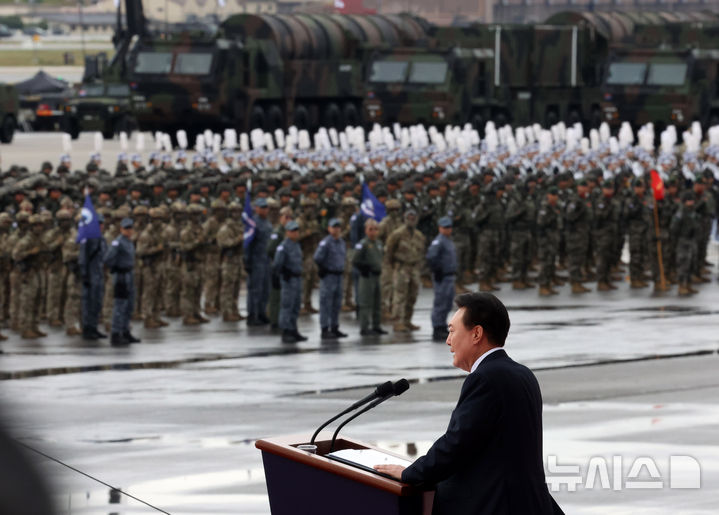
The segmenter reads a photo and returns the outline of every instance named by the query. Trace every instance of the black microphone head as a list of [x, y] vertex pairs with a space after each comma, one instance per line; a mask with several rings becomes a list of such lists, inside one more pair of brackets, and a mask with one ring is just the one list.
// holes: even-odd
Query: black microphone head
[[399, 396], [410, 388], [410, 384], [407, 380], [403, 378], [394, 383], [393, 388], [394, 394], [395, 396]]
[[395, 387], [391, 381], [386, 382], [377, 386], [374, 394], [378, 397], [385, 397], [389, 395], [393, 395], [395, 391]]

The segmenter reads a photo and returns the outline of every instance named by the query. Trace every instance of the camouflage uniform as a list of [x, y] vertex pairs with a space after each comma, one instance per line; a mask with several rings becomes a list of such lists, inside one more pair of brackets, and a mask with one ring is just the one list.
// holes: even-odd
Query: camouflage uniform
[[539, 256], [540, 268], [538, 276], [538, 283], [540, 287], [540, 294], [545, 295], [555, 293], [551, 288], [555, 275], [555, 266], [559, 250], [559, 243], [562, 224], [562, 216], [558, 205], [552, 206], [545, 198], [540, 205], [538, 212], [537, 221], [538, 239], [537, 243]]
[[162, 259], [164, 255], [164, 241], [162, 237], [163, 226], [161, 220], [162, 214], [159, 208], [151, 208], [149, 211], [151, 222], [143, 229], [136, 242], [136, 254], [142, 264], [142, 281], [143, 286], [142, 299], [142, 311], [145, 327], [151, 329], [165, 326], [168, 324], [160, 319], [162, 292], [160, 286], [162, 274]]
[[[136, 253], [135, 258], [134, 277], [133, 275], [135, 297], [134, 304], [134, 311], [132, 317], [133, 320], [141, 320], [143, 311], [142, 308], [143, 292], [144, 286], [142, 281], [144, 276], [142, 269], [144, 265]], [[133, 208], [132, 215], [134, 222], [134, 231], [131, 240], [136, 249], [137, 244], [137, 240], [147, 224], [147, 219], [149, 212], [148, 208], [144, 205], [138, 205]]]
[[393, 266], [395, 302], [394, 308], [395, 330], [400, 331], [417, 330], [420, 326], [413, 325], [411, 321], [420, 286], [420, 272], [425, 252], [425, 237], [413, 226], [404, 225], [391, 233], [388, 239], [386, 247], [386, 253], [389, 263]]
[[583, 278], [582, 269], [587, 255], [590, 235], [592, 215], [590, 206], [591, 200], [587, 198], [582, 198], [576, 193], [572, 193], [565, 207], [565, 234], [566, 246], [569, 269], [569, 278], [572, 284], [574, 294], [589, 291], [581, 285]]
[[479, 269], [480, 289], [485, 290], [491, 290], [495, 289], [493, 282], [496, 278], [500, 264], [498, 254], [500, 250], [501, 234], [504, 224], [504, 208], [497, 196], [499, 191], [494, 183], [488, 187], [482, 201], [475, 211], [474, 217], [479, 233], [477, 264]]
[[651, 211], [647, 205], [646, 196], [640, 197], [633, 192], [627, 201], [625, 211], [628, 224], [628, 228], [630, 259], [630, 275], [633, 287], [647, 286], [643, 282], [648, 250], [648, 232], [650, 228], [649, 218]]
[[619, 208], [618, 204], [613, 198], [602, 195], [595, 203], [594, 218], [597, 266], [596, 268], [598, 287], [601, 290], [613, 289], [611, 282], [611, 268], [615, 250], [618, 224]]
[[68, 223], [62, 220], [69, 220], [69, 212], [64, 212], [61, 220], [58, 216], [58, 221], [62, 223], [62, 226], [59, 225], [48, 230], [43, 236], [43, 240], [48, 256], [47, 274], [48, 282], [46, 297], [46, 310], [50, 326], [53, 327], [58, 327], [62, 326], [62, 315], [65, 275], [65, 269], [62, 258], [62, 248], [67, 232], [70, 228]]
[[315, 211], [316, 201], [309, 198], [303, 198], [301, 202], [302, 209], [302, 213], [297, 221], [300, 228], [299, 239], [299, 243], [302, 250], [303, 261], [302, 272], [302, 285], [303, 291], [302, 300], [303, 306], [301, 314], [319, 313], [311, 304], [311, 297], [313, 288], [319, 277], [316, 263], [314, 262], [313, 255], [314, 251], [322, 237], [320, 226], [317, 220]]
[[242, 265], [242, 256], [244, 229], [240, 220], [242, 207], [238, 204], [230, 204], [230, 214], [219, 228], [216, 235], [217, 243], [221, 253], [220, 308], [224, 322], [235, 322], [241, 320], [238, 310], [238, 297], [240, 278], [240, 272]]
[[354, 253], [354, 246], [351, 239], [352, 231], [352, 219], [356, 216], [360, 216], [356, 212], [356, 207], [358, 203], [357, 199], [350, 197], [345, 197], [342, 201], [342, 212], [340, 218], [341, 224], [341, 237], [345, 240], [347, 247], [346, 261], [344, 270], [343, 281], [343, 311], [354, 311], [356, 308], [353, 295], [354, 288], [353, 287], [355, 273], [352, 264], [352, 260]]
[[[9, 306], [10, 326], [13, 331], [20, 332], [20, 305], [21, 273], [18, 265], [13, 259], [13, 264], [9, 279], [10, 287]], [[17, 230], [10, 234], [6, 241], [7, 248], [12, 258], [12, 251], [17, 243], [23, 238], [28, 230], [29, 215], [25, 212], [19, 212], [16, 216], [16, 221], [18, 226]]]
[[170, 222], [163, 227], [162, 235], [162, 239], [165, 245], [165, 276], [163, 296], [167, 317], [177, 317], [181, 316], [180, 305], [182, 282], [180, 246], [180, 232], [186, 217], [186, 207], [180, 202], [174, 202], [171, 207], [172, 218]]
[[29, 220], [31, 228], [17, 243], [13, 248], [12, 257], [20, 270], [20, 314], [19, 327], [22, 338], [35, 338], [45, 336], [38, 328], [41, 293], [41, 276], [42, 272], [40, 258], [44, 248], [40, 234], [42, 223], [40, 215], [31, 215]]
[[[394, 317], [394, 270], [388, 258], [388, 254], [385, 253], [382, 266], [382, 270], [380, 283], [382, 304], [382, 311], [383, 317], [389, 319]], [[402, 226], [402, 218], [399, 212], [400, 202], [395, 199], [391, 199], [386, 202], [387, 215], [379, 224], [378, 240], [386, 247], [387, 241], [389, 237], [394, 231]]]
[[67, 335], [73, 336], [81, 334], [80, 323], [81, 325], [81, 282], [80, 269], [78, 261], [79, 255], [79, 246], [76, 241], [77, 237], [77, 229], [73, 227], [66, 236], [62, 246], [62, 261], [65, 268], [65, 289], [64, 320]]
[[381, 319], [380, 275], [382, 267], [383, 255], [382, 244], [378, 241], [373, 241], [368, 238], [363, 238], [355, 247], [352, 263], [359, 271], [358, 291], [359, 313], [359, 320], [361, 332], [365, 334], [380, 327]]
[[216, 199], [211, 202], [211, 207], [213, 215], [208, 218], [203, 225], [204, 240], [205, 244], [204, 249], [204, 289], [205, 303], [204, 310], [209, 316], [219, 312], [220, 278], [220, 269], [221, 259], [220, 248], [217, 243], [217, 232], [226, 217], [226, 203], [220, 199]]
[[531, 259], [530, 250], [531, 234], [535, 221], [535, 207], [533, 199], [524, 194], [518, 186], [513, 190], [508, 204], [506, 216], [510, 233], [510, 258], [512, 269], [513, 288], [522, 289], [532, 286], [528, 278], [528, 272]]
[[184, 325], [196, 325], [207, 320], [202, 317], [200, 303], [202, 292], [202, 269], [201, 264], [203, 260], [202, 250], [203, 242], [203, 230], [200, 224], [200, 218], [204, 210], [200, 204], [191, 204], [188, 208], [190, 219], [181, 232], [179, 248], [182, 254], [182, 284], [181, 309]]
[[696, 244], [697, 234], [700, 230], [700, 226], [699, 217], [692, 207], [682, 206], [678, 210], [673, 216], [670, 229], [673, 236], [677, 242], [677, 278], [680, 288], [679, 293], [683, 295], [695, 292], [697, 290], [692, 290], [690, 285], [692, 274], [692, 267], [697, 257], [697, 251]]

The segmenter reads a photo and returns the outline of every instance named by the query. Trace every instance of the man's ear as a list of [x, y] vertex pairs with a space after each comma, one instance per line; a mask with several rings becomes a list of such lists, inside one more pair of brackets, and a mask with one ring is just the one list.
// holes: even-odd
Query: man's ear
[[478, 344], [481, 340], [483, 336], [484, 331], [482, 326], [480, 325], [476, 325], [473, 329], [473, 342]]

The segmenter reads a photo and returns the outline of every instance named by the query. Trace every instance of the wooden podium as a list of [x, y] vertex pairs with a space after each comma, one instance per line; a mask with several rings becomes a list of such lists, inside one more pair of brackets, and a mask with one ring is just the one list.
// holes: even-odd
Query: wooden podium
[[[434, 492], [422, 491], [411, 486], [325, 457], [329, 452], [330, 440], [316, 440], [317, 454], [311, 454], [295, 447], [309, 442], [309, 435], [292, 435], [256, 441], [255, 446], [262, 451], [262, 455], [272, 515], [431, 515]], [[358, 441], [344, 438], [335, 441], [335, 450], [350, 449], [372, 449], [373, 447]]]

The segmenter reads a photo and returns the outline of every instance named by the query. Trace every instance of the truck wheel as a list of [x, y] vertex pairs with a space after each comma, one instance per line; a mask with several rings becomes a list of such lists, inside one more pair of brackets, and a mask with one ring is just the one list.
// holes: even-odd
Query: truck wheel
[[343, 106], [343, 123], [344, 127], [351, 126], [356, 126], [360, 125], [360, 119], [357, 108], [354, 103], [348, 102]]
[[101, 132], [104, 139], [109, 140], [113, 139], [115, 133], [115, 129], [113, 124], [110, 121], [103, 129]]
[[132, 134], [133, 128], [129, 115], [122, 115], [115, 124], [114, 132], [119, 135], [121, 132], [125, 132], [129, 138]]
[[336, 129], [340, 127], [341, 121], [340, 119], [341, 117], [339, 106], [335, 103], [331, 103], [326, 106], [324, 114], [324, 126], [328, 128], [334, 128]]
[[3, 119], [0, 128], [0, 142], [5, 143], [11, 143], [14, 135], [15, 127], [15, 122], [13, 117], [7, 114]]
[[255, 105], [252, 109], [250, 116], [249, 125], [250, 130], [259, 128], [265, 130], [265, 113], [263, 108], [259, 105]]
[[294, 125], [300, 130], [304, 129], [309, 130], [310, 126], [310, 120], [309, 113], [307, 109], [304, 105], [298, 105], [295, 107], [294, 120]]
[[80, 134], [78, 121], [74, 118], [66, 117], [61, 120], [60, 125], [61, 131], [69, 134], [72, 140], [77, 140]]

